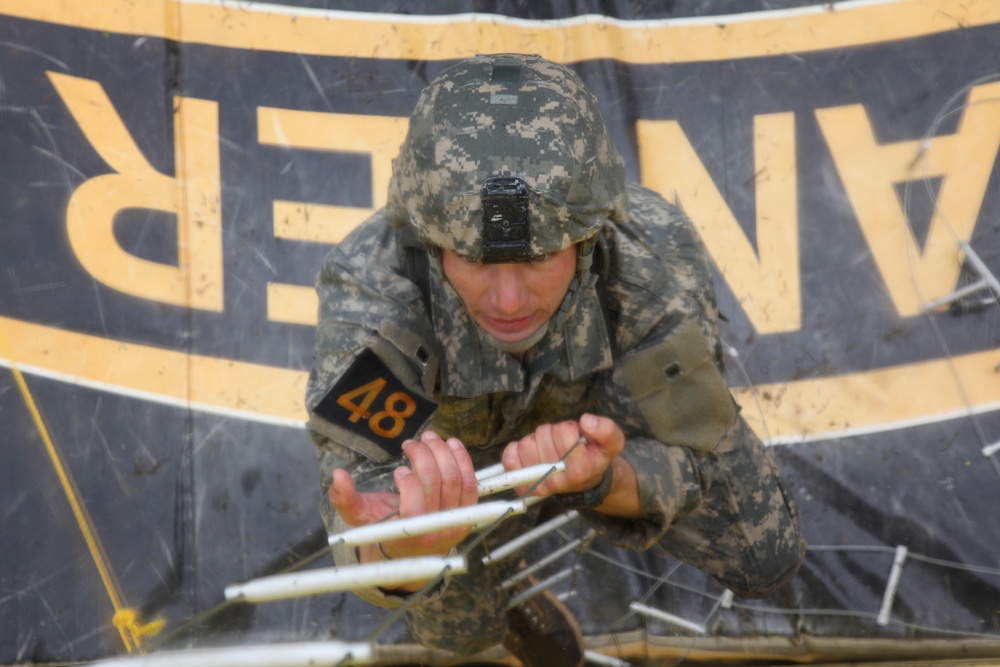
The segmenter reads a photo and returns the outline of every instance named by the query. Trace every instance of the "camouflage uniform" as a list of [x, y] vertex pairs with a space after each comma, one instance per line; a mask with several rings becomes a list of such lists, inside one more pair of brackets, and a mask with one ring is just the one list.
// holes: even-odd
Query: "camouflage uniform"
[[[643, 517], [623, 520], [588, 510], [581, 513], [610, 543], [640, 551], [655, 545], [709, 573], [739, 595], [765, 595], [794, 575], [804, 552], [795, 506], [784, 490], [771, 455], [744, 422], [722, 378], [722, 351], [716, 328], [717, 312], [707, 255], [691, 223], [680, 211], [649, 190], [625, 183], [616, 158], [599, 117], [591, 123], [584, 111], [572, 121], [590, 141], [557, 150], [582, 152], [581, 169], [566, 170], [544, 149], [563, 117], [529, 128], [524, 119], [477, 114], [472, 126], [501, 123], [528, 146], [517, 165], [489, 157], [517, 150], [484, 142], [473, 126], [454, 140], [449, 123], [470, 125], [460, 110], [433, 99], [454, 90], [432, 84], [411, 118], [411, 133], [396, 159], [388, 206], [359, 227], [326, 258], [317, 281], [321, 300], [315, 364], [308, 387], [309, 428], [319, 450], [323, 514], [331, 534], [347, 528], [333, 510], [326, 495], [334, 468], [350, 468], [361, 490], [394, 490], [391, 471], [400, 463], [398, 442], [430, 427], [444, 437], [456, 436], [470, 449], [477, 469], [498, 462], [504, 446], [543, 424], [578, 418], [584, 411], [613, 417], [627, 436], [622, 456], [635, 469]], [[443, 274], [437, 247], [443, 246], [476, 259], [482, 251], [477, 183], [495, 173], [525, 174], [533, 189], [531, 217], [534, 228], [568, 230], [555, 240], [533, 231], [532, 254], [544, 254], [583, 240], [577, 278], [541, 340], [519, 358], [490, 345]], [[467, 654], [499, 643], [504, 634], [506, 596], [497, 585], [507, 574], [483, 565], [473, 552], [469, 574], [453, 577], [406, 612], [412, 633], [424, 644]], [[362, 360], [394, 383], [396, 403], [374, 394], [366, 414], [385, 408], [368, 422], [335, 403], [339, 396], [362, 397], [365, 375], [358, 372]], [[537, 517], [538, 510], [506, 522], [479, 550], [525, 530]], [[358, 594], [380, 606], [400, 605], [400, 598], [373, 588]], [[334, 551], [338, 564], [357, 562], [353, 548]], [[504, 94], [503, 81], [493, 86], [483, 77], [480, 87], [493, 97]], [[534, 68], [558, 67], [539, 59], [518, 59], [512, 63]], [[543, 90], [534, 107], [551, 106]], [[455, 67], [476, 68], [478, 59]], [[415, 139], [433, 135], [426, 146]]]

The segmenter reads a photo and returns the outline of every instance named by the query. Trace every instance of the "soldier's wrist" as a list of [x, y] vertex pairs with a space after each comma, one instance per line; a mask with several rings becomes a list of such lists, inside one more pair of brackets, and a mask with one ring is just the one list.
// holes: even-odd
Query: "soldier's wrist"
[[609, 463], [600, 482], [590, 489], [578, 493], [558, 494], [554, 497], [567, 509], [591, 509], [604, 503], [611, 491], [613, 480], [613, 466]]

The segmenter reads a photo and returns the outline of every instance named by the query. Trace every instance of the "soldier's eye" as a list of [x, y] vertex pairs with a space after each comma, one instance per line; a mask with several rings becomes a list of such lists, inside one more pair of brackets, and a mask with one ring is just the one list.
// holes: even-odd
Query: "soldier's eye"
[[466, 263], [475, 265], [480, 263], [480, 259], [469, 256], [462, 256]]
[[539, 255], [534, 257], [532, 261], [536, 263], [541, 263], [547, 261], [553, 257], [556, 253], [549, 253], [547, 254]]

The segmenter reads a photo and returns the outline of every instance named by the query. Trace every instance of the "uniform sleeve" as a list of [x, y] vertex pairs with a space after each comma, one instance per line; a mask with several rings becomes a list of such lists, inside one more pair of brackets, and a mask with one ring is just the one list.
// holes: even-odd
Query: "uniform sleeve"
[[311, 430], [365, 457], [382, 463], [400, 455], [400, 443], [422, 431], [435, 409], [433, 394], [439, 366], [437, 347], [423, 302], [422, 291], [404, 271], [396, 230], [387, 226], [380, 213], [363, 224], [325, 258], [316, 282], [319, 306], [314, 363], [305, 394]]
[[701, 495], [700, 476], [690, 451], [685, 448], [667, 446], [649, 438], [627, 438], [622, 456], [635, 471], [642, 514], [639, 518], [629, 519], [605, 515], [593, 510], [585, 510], [580, 513], [603, 537], [616, 546], [642, 551], [655, 545], [672, 525], [696, 507]]
[[622, 354], [613, 372], [606, 377], [600, 392], [599, 409], [616, 420], [627, 436], [622, 456], [635, 471], [643, 517], [628, 520], [604, 515], [591, 510], [583, 514], [610, 542], [632, 549], [646, 549], [659, 541], [672, 525], [697, 508], [712, 481], [714, 452], [737, 446], [733, 441], [745, 429], [738, 428], [740, 416], [723, 377], [720, 348], [715, 326], [715, 307], [710, 283], [672, 294], [662, 311], [664, 315], [634, 347]]
[[[307, 386], [306, 405], [309, 412], [308, 431], [316, 447], [320, 479], [320, 510], [329, 535], [350, 529], [332, 507], [328, 494], [335, 468], [348, 469], [360, 491], [395, 491], [392, 473], [402, 462], [400, 444], [407, 438], [420, 434], [434, 410], [432, 395], [437, 359], [435, 348], [422, 333], [428, 326], [420, 320], [420, 290], [400, 273], [393, 233], [378, 215], [361, 226], [324, 260], [316, 284], [320, 304], [314, 363]], [[355, 592], [362, 598], [382, 607], [397, 607], [403, 599], [373, 588]], [[338, 566], [358, 563], [355, 547], [333, 547], [333, 557]]]

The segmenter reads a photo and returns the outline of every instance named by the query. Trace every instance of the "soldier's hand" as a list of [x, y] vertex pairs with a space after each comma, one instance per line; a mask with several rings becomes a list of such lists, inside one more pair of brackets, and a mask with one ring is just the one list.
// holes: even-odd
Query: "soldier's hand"
[[[545, 496], [554, 494], [575, 493], [591, 489], [600, 483], [606, 470], [621, 453], [625, 442], [624, 434], [615, 422], [609, 418], [586, 414], [578, 421], [569, 421], [538, 426], [535, 432], [507, 445], [502, 457], [505, 469], [512, 470], [534, 465], [559, 461], [568, 452], [565, 472], [551, 475], [533, 491], [533, 495]], [[517, 490], [522, 493], [529, 487], [523, 487]], [[584, 442], [576, 447], [582, 436]]]
[[[411, 466], [400, 466], [394, 472], [394, 479], [399, 493], [370, 492], [359, 493], [349, 475], [345, 470], [335, 470], [329, 494], [331, 502], [346, 523], [353, 526], [371, 523], [382, 519], [396, 512], [400, 519], [477, 503], [478, 499], [476, 478], [470, 457], [463, 444], [455, 438], [445, 440], [432, 432], [426, 432], [417, 440], [409, 440], [403, 443], [403, 449], [410, 461]], [[468, 535], [470, 528], [459, 528], [383, 543], [382, 554], [393, 558], [410, 556], [446, 553]]]
[[383, 492], [358, 492], [350, 473], [343, 469], [337, 469], [333, 471], [332, 483], [328, 491], [329, 498], [333, 506], [344, 522], [351, 526], [358, 526], [373, 523], [396, 512], [399, 505], [399, 497], [397, 493]]

